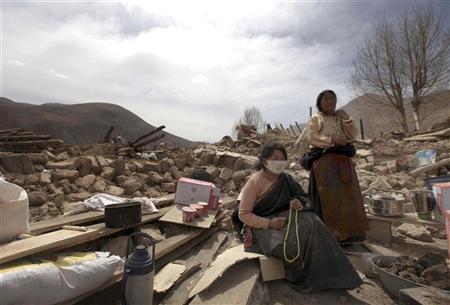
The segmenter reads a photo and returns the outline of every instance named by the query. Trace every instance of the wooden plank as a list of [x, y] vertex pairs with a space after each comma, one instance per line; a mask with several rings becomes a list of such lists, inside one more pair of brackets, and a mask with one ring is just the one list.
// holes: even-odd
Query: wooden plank
[[8, 136], [4, 136], [0, 135], [0, 141], [4, 142], [9, 141], [22, 141], [41, 140], [47, 140], [51, 139], [51, 136], [49, 135], [22, 135]]
[[44, 234], [30, 238], [11, 242], [0, 246], [0, 264], [2, 264], [16, 259], [51, 250], [52, 252], [57, 251], [81, 244], [131, 228], [158, 219], [168, 211], [171, 207], [161, 208], [159, 213], [143, 216], [141, 223], [123, 228], [107, 228], [104, 223], [88, 226], [88, 232], [82, 232], [70, 230], [60, 230]]
[[[181, 239], [176, 236], [170, 238], [157, 244], [155, 251], [156, 251], [156, 265], [158, 265], [160, 260], [166, 255], [170, 253], [166, 249], [174, 249], [184, 247], [185, 244], [196, 238], [192, 236], [198, 233], [194, 231], [205, 231], [200, 229], [192, 230], [192, 234], [185, 234], [183, 239]], [[62, 303], [57, 305], [70, 305], [75, 304], [80, 301], [112, 285], [121, 281], [123, 273], [123, 269], [118, 269], [110, 279], [99, 287], [88, 292], [82, 295]], [[175, 242], [172, 240], [176, 240]]]
[[41, 234], [60, 229], [66, 225], [77, 225], [104, 219], [104, 212], [87, 211], [83, 213], [49, 220], [30, 223], [30, 232], [34, 234]]
[[58, 139], [55, 139], [51, 140], [42, 140], [26, 141], [6, 142], [2, 142], [0, 143], [0, 147], [21, 146], [19, 147], [28, 146], [35, 146], [42, 147], [51, 146], [62, 145], [63, 141]]
[[8, 134], [14, 132], [21, 132], [25, 129], [21, 128], [14, 128], [12, 129], [6, 129], [0, 130], [0, 134]]
[[83, 232], [68, 230], [58, 230], [50, 233], [21, 240], [14, 241], [1, 246], [0, 247], [0, 264], [41, 252], [69, 243], [76, 243], [81, 242], [88, 238], [95, 236], [97, 231], [91, 229], [87, 232]]
[[444, 304], [450, 304], [450, 294], [443, 291], [445, 290], [438, 289], [431, 287], [420, 287], [416, 288], [403, 289], [399, 291], [399, 296], [400, 304], [405, 305], [421, 305]]
[[196, 218], [191, 222], [184, 222], [183, 217], [182, 208], [187, 205], [177, 204], [167, 213], [159, 220], [163, 222], [168, 222], [180, 224], [188, 226], [202, 228], [206, 228], [204, 229], [210, 228], [219, 210], [209, 210], [207, 215], [203, 216], [200, 218]]
[[[40, 234], [60, 229], [65, 225], [76, 225], [83, 224], [96, 221], [100, 221], [104, 219], [104, 212], [96, 211], [90, 211], [79, 214], [57, 218], [45, 221], [30, 223], [30, 232], [34, 234]], [[174, 202], [175, 194], [170, 194], [168, 195], [162, 196], [155, 199], [155, 206], [158, 208], [163, 207]]]

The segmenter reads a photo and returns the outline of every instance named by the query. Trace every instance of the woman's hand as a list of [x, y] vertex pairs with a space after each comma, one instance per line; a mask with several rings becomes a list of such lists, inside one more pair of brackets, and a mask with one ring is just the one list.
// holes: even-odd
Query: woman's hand
[[333, 144], [338, 145], [342, 145], [342, 146], [347, 144], [348, 141], [347, 140], [345, 136], [341, 135], [337, 136], [333, 136], [332, 139]]
[[335, 113], [335, 114], [337, 117], [343, 119], [341, 120], [346, 120], [350, 119], [350, 117], [347, 112], [346, 112], [343, 110], [337, 110]]
[[297, 210], [302, 210], [304, 207], [303, 203], [300, 200], [295, 198], [290, 201], [290, 209]]
[[284, 217], [276, 217], [271, 219], [270, 220], [269, 225], [269, 229], [279, 230], [283, 229], [286, 223], [286, 218]]

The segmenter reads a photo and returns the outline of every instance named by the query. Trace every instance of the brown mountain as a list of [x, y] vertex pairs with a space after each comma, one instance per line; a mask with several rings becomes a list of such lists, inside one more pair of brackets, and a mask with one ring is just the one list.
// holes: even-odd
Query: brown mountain
[[[380, 136], [380, 132], [386, 133], [396, 130], [402, 131], [398, 118], [399, 114], [395, 109], [386, 105], [387, 101], [386, 97], [367, 94], [356, 98], [351, 101], [342, 108], [346, 111], [354, 118], [358, 120], [359, 127], [359, 119], [363, 119], [364, 128], [366, 137]], [[450, 117], [450, 90], [444, 90], [439, 93], [427, 96], [425, 98], [421, 115], [423, 120], [422, 123], [422, 130], [429, 130], [435, 123], [439, 123]], [[406, 108], [407, 113], [408, 125], [410, 131], [414, 130], [414, 123], [410, 106]]]
[[[74, 144], [79, 145], [98, 142], [104, 138], [107, 131], [112, 124], [115, 128], [113, 136], [119, 135], [128, 140], [133, 140], [144, 134], [149, 132], [156, 128], [156, 127], [149, 124], [133, 113], [118, 105], [106, 103], [94, 103], [74, 104], [70, 105], [53, 103], [38, 105], [23, 103], [18, 103], [6, 98], [0, 97], [0, 129], [21, 128], [39, 134], [46, 134], [50, 135], [54, 138], [62, 139], [66, 144]], [[185, 139], [163, 131], [166, 135], [162, 140], [170, 146], [179, 146], [183, 147], [195, 145], [192, 141]]]

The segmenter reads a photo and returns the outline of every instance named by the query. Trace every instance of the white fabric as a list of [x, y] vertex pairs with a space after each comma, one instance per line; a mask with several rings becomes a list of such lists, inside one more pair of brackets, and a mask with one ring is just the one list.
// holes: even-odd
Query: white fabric
[[61, 264], [51, 261], [45, 261], [40, 264], [22, 264], [18, 267], [13, 269], [0, 270], [0, 297], [2, 305], [48, 305], [55, 304], [69, 300], [100, 286], [113, 275], [114, 271], [123, 263], [119, 256], [109, 256], [108, 252], [97, 252], [93, 259], [85, 260], [72, 263]]
[[0, 177], [0, 244], [14, 240], [19, 234], [29, 232], [28, 217], [29, 212], [28, 201], [28, 197], [26, 191], [20, 187], [12, 183], [6, 181]]
[[91, 209], [100, 211], [104, 210], [104, 207], [111, 204], [115, 204], [120, 203], [131, 200], [141, 202], [142, 206], [142, 211], [148, 213], [154, 213], [158, 211], [153, 202], [150, 198], [144, 197], [136, 197], [131, 199], [129, 198], [123, 198], [103, 193], [99, 193], [85, 200], [84, 204]]

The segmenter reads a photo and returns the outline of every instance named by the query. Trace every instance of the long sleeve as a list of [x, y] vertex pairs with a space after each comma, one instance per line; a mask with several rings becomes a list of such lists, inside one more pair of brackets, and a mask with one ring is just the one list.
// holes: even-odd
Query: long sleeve
[[342, 121], [341, 127], [348, 141], [348, 142], [352, 142], [356, 140], [359, 133], [359, 131], [358, 129], [351, 118], [346, 122], [347, 121]]
[[241, 199], [239, 209], [239, 218], [242, 222], [251, 227], [261, 229], [268, 229], [270, 220], [267, 218], [258, 216], [253, 213], [253, 210], [257, 200], [258, 193], [256, 185], [254, 185], [253, 181], [249, 180], [245, 185], [241, 193]]
[[315, 117], [310, 118], [307, 128], [308, 128], [308, 133], [307, 137], [308, 139], [308, 143], [313, 147], [327, 148], [333, 145], [332, 140], [332, 136], [323, 134], [322, 131], [323, 120], [318, 116], [313, 116]]

